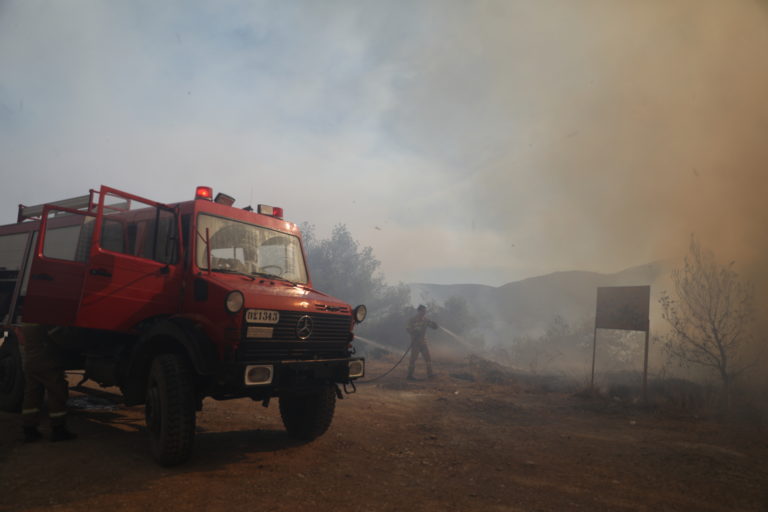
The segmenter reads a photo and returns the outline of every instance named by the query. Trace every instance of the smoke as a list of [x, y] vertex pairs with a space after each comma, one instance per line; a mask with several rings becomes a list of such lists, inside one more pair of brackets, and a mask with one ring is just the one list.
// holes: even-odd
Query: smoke
[[215, 168], [218, 189], [256, 191], [258, 200], [284, 203], [292, 218], [327, 226], [344, 221], [381, 257], [384, 272], [395, 280], [499, 283], [556, 270], [580, 269], [608, 272], [682, 254], [692, 231], [725, 258], [745, 262], [758, 272], [765, 252], [764, 162], [768, 107], [762, 96], [768, 84], [768, 7], [757, 0], [652, 0], [644, 2], [607, 0], [359, 2], [337, 1], [316, 5], [230, 0], [222, 10], [171, 2], [161, 9], [145, 1], [127, 7], [89, 6], [61, 9], [46, 2], [4, 2], [0, 8], [0, 63], [13, 71], [0, 87], [0, 159], [15, 179], [0, 191], [4, 204], [37, 203], [105, 182], [165, 201], [179, 200], [180, 183], [208, 183]]
[[[768, 101], [768, 3], [755, 1], [680, 0], [639, 2], [600, 0], [565, 2], [501, 2], [449, 3], [450, 8], [436, 9], [419, 44], [400, 49], [400, 57], [413, 72], [400, 80], [401, 91], [387, 119], [394, 137], [417, 154], [441, 155], [444, 180], [463, 191], [465, 202], [461, 211], [474, 229], [490, 229], [511, 244], [506, 257], [531, 270], [544, 261], [547, 271], [577, 269], [609, 272], [662, 259], [680, 267], [692, 233], [725, 264], [733, 260], [742, 277], [755, 284], [758, 313], [768, 307]], [[763, 319], [756, 341], [764, 347], [768, 319]], [[459, 227], [467, 225], [447, 215]]]
[[[731, 2], [691, 0], [638, 2], [593, 1], [450, 3], [451, 9], [436, 9], [421, 44], [400, 51], [413, 73], [403, 78], [398, 103], [388, 117], [393, 134], [416, 152], [443, 155], [446, 179], [463, 184], [478, 225], [494, 227], [516, 244], [508, 257], [535, 265], [536, 258], [545, 259], [550, 268], [611, 271], [663, 258], [681, 259], [692, 232], [726, 260], [734, 260], [755, 270], [765, 261], [768, 176], [764, 167], [767, 157], [768, 105], [763, 98], [768, 86], [768, 27], [765, 4], [749, 0]], [[440, 39], [428, 37], [433, 26], [440, 26]]]

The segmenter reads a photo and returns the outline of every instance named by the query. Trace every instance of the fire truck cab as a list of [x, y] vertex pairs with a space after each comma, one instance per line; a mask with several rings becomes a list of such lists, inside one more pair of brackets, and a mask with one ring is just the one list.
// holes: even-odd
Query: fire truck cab
[[283, 219], [282, 208], [267, 206], [236, 208], [232, 197], [198, 186], [193, 200], [166, 205], [104, 186], [84, 196], [35, 206], [19, 206], [17, 223], [0, 227], [0, 318], [4, 337], [0, 352], [0, 409], [19, 410], [23, 393], [22, 324], [43, 324], [65, 341], [69, 356], [67, 369], [83, 369], [86, 377], [104, 386], [118, 386], [127, 405], [144, 404], [152, 456], [162, 465], [180, 464], [189, 457], [194, 439], [195, 417], [207, 396], [219, 400], [248, 397], [268, 405], [271, 398], [278, 398], [282, 420], [290, 436], [309, 441], [324, 433], [332, 421], [336, 398], [354, 389], [354, 381], [364, 375], [364, 359], [353, 356], [354, 325], [365, 320], [366, 306], [352, 306], [312, 288], [298, 226]]

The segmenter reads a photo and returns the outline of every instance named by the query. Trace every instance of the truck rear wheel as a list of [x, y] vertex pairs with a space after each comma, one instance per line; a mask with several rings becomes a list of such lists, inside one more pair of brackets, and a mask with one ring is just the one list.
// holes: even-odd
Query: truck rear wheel
[[151, 365], [148, 379], [145, 410], [146, 424], [149, 432], [151, 453], [157, 462], [164, 466], [173, 466], [188, 460], [192, 450], [195, 430], [195, 396], [191, 368], [183, 357], [175, 354], [163, 354], [155, 357]]
[[334, 385], [330, 384], [322, 387], [318, 392], [306, 395], [293, 396], [289, 395], [280, 397], [279, 407], [283, 423], [290, 436], [300, 440], [309, 441], [313, 440], [325, 433], [331, 424], [335, 408], [336, 394]]
[[9, 334], [0, 348], [0, 410], [7, 412], [20, 412], [24, 391], [24, 378], [23, 365], [18, 340], [14, 334]]

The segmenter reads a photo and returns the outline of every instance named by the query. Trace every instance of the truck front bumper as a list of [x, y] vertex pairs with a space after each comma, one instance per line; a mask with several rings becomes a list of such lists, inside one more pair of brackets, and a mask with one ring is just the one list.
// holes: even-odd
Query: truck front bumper
[[230, 363], [225, 366], [219, 376], [215, 391], [211, 395], [220, 398], [234, 398], [244, 396], [258, 397], [273, 396], [288, 393], [297, 393], [314, 390], [321, 384], [330, 382], [344, 384], [365, 376], [365, 358], [352, 358], [348, 357], [311, 360], [279, 360]]
[[364, 376], [365, 362], [363, 358], [338, 358], [340, 359], [302, 360], [292, 360], [244, 364], [242, 371], [244, 386], [264, 386], [268, 385], [289, 386], [314, 381], [320, 381], [347, 382]]

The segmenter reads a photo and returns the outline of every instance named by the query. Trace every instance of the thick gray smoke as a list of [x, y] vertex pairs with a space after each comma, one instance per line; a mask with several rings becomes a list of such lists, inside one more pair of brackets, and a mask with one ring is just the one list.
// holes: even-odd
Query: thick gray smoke
[[[511, 247], [509, 259], [546, 260], [550, 270], [580, 269], [607, 272], [662, 259], [680, 267], [692, 233], [723, 263], [734, 261], [741, 276], [755, 284], [759, 315], [768, 305], [768, 114], [768, 2], [751, 0], [722, 2], [693, 0], [635, 2], [582, 1], [457, 3], [433, 16], [445, 38], [402, 50], [402, 58], [412, 64], [413, 74], [404, 78], [401, 100], [389, 117], [396, 136], [424, 154], [443, 154], [446, 179], [465, 184], [477, 229], [490, 227], [508, 236]], [[758, 346], [765, 346], [766, 319], [755, 335]]]
[[765, 2], [743, 0], [730, 2], [693, 0], [637, 2], [586, 1], [450, 3], [450, 8], [434, 8], [433, 23], [424, 28], [439, 27], [441, 39], [425, 37], [420, 46], [400, 49], [402, 59], [411, 64], [412, 74], [403, 78], [401, 95], [389, 118], [395, 135], [418, 151], [443, 154], [448, 179], [468, 183], [477, 224], [505, 231], [515, 246], [509, 257], [524, 259], [543, 254], [558, 268], [610, 271], [663, 258], [681, 258], [693, 232], [725, 260], [735, 260], [747, 270], [763, 268], [766, 242], [768, 163], [768, 104], [763, 99], [768, 86], [768, 10]]

